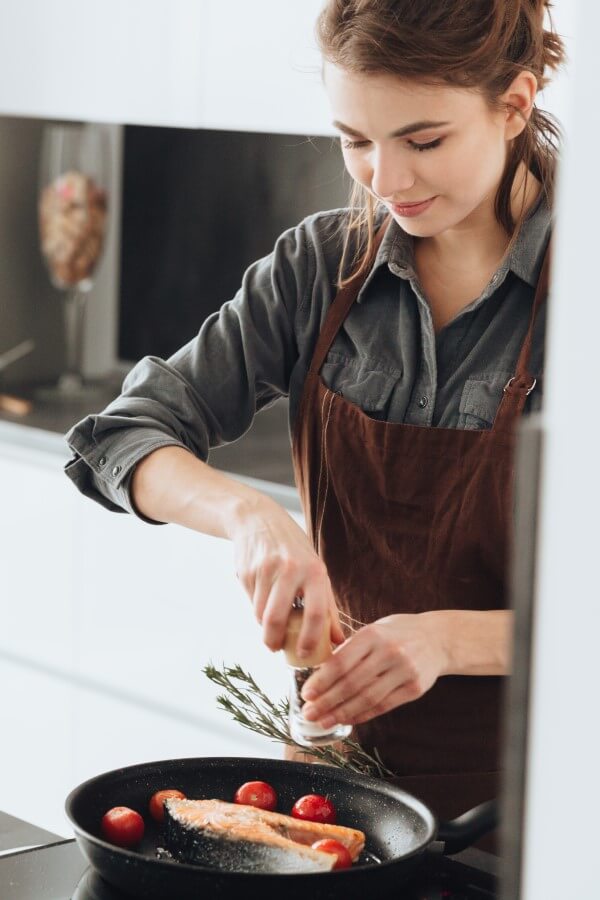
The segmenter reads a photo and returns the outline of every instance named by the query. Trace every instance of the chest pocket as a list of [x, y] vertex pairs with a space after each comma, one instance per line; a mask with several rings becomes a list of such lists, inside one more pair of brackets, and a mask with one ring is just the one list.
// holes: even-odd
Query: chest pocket
[[513, 373], [509, 372], [497, 372], [473, 376], [467, 379], [462, 392], [459, 409], [458, 428], [469, 429], [488, 429], [492, 427], [503, 393], [504, 388]]
[[359, 407], [372, 418], [386, 419], [393, 391], [402, 375], [401, 371], [391, 368], [382, 367], [380, 361], [368, 358], [350, 359], [334, 351], [329, 351], [321, 370], [321, 378], [329, 389], [340, 393], [349, 402]]

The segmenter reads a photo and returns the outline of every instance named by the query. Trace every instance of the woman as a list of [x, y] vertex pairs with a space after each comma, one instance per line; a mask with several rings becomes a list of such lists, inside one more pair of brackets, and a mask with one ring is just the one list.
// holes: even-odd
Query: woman
[[[234, 541], [237, 570], [271, 650], [280, 649], [294, 596], [303, 595], [306, 616], [299, 644], [309, 653], [327, 620], [337, 650], [305, 686], [306, 716], [324, 723], [352, 722], [367, 749], [375, 746], [401, 783], [447, 817], [495, 794], [498, 788], [501, 677], [509, 671], [511, 614], [506, 608], [506, 555], [510, 521], [514, 433], [521, 412], [540, 407], [545, 305], [558, 128], [535, 107], [536, 93], [565, 56], [559, 36], [544, 29], [545, 0], [329, 0], [318, 21], [318, 36], [324, 59], [323, 75], [346, 166], [357, 188], [349, 209], [317, 213], [280, 236], [271, 255], [249, 267], [237, 296], [206, 321], [197, 337], [167, 361], [144, 358], [126, 378], [122, 395], [100, 415], [86, 418], [68, 436], [75, 454], [66, 471], [81, 490], [112, 509], [127, 509], [151, 521], [172, 522]], [[209, 447], [233, 440], [247, 429], [255, 413], [281, 395], [289, 395], [295, 471], [306, 514], [308, 537], [275, 502], [206, 465]]]

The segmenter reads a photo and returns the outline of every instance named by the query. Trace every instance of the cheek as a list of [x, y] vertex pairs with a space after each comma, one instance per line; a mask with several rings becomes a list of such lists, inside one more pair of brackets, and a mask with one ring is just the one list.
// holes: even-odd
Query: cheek
[[445, 159], [443, 169], [449, 192], [459, 193], [464, 197], [475, 195], [487, 190], [496, 183], [501, 173], [504, 162], [501, 148], [491, 141], [480, 138], [464, 143]]
[[357, 182], [370, 189], [371, 178], [372, 174], [370, 165], [365, 155], [355, 152], [346, 151], [342, 153], [345, 167], [350, 176]]

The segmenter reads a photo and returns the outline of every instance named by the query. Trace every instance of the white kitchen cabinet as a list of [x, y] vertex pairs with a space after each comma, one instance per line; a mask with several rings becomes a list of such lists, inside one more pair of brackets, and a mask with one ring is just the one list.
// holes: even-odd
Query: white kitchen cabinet
[[2, 719], [0, 749], [0, 809], [55, 833], [70, 835], [63, 812], [64, 800], [73, 786], [73, 685], [31, 667], [7, 661], [0, 650], [0, 684], [2, 688]]
[[68, 452], [60, 437], [0, 423], [0, 680], [3, 696], [0, 753], [0, 809], [66, 835], [70, 831], [61, 809], [67, 792], [76, 784], [97, 773], [132, 763], [174, 757], [224, 755], [280, 757], [281, 746], [242, 729], [215, 705], [217, 690], [201, 671], [206, 662], [242, 664], [275, 700], [287, 689], [285, 660], [264, 647], [251, 607], [234, 574], [230, 543], [172, 526], [148, 526], [132, 516], [112, 514], [79, 495], [61, 471]]
[[76, 498], [65, 490], [65, 479], [60, 470], [60, 459], [51, 454], [28, 452], [18, 447], [0, 448], [0, 649], [48, 665], [69, 666], [73, 648], [73, 562]]
[[0, 5], [0, 114], [122, 123], [310, 134], [331, 133], [324, 94], [320, 84], [320, 61], [312, 32], [322, 1], [282, 2], [278, 0], [229, 0], [113, 0], [85, 3], [69, 0], [22, 0]]

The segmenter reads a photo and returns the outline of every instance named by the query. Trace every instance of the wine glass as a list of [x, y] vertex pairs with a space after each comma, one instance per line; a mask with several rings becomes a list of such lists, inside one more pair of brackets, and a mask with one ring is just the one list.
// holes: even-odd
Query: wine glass
[[54, 123], [46, 126], [43, 133], [39, 172], [38, 220], [41, 251], [53, 286], [63, 292], [64, 320], [66, 343], [66, 367], [56, 385], [38, 392], [46, 399], [64, 400], [83, 399], [93, 394], [93, 388], [85, 384], [81, 370], [84, 313], [86, 298], [93, 285], [93, 279], [103, 248], [108, 219], [108, 184], [110, 161], [107, 134], [100, 126], [87, 123]]

